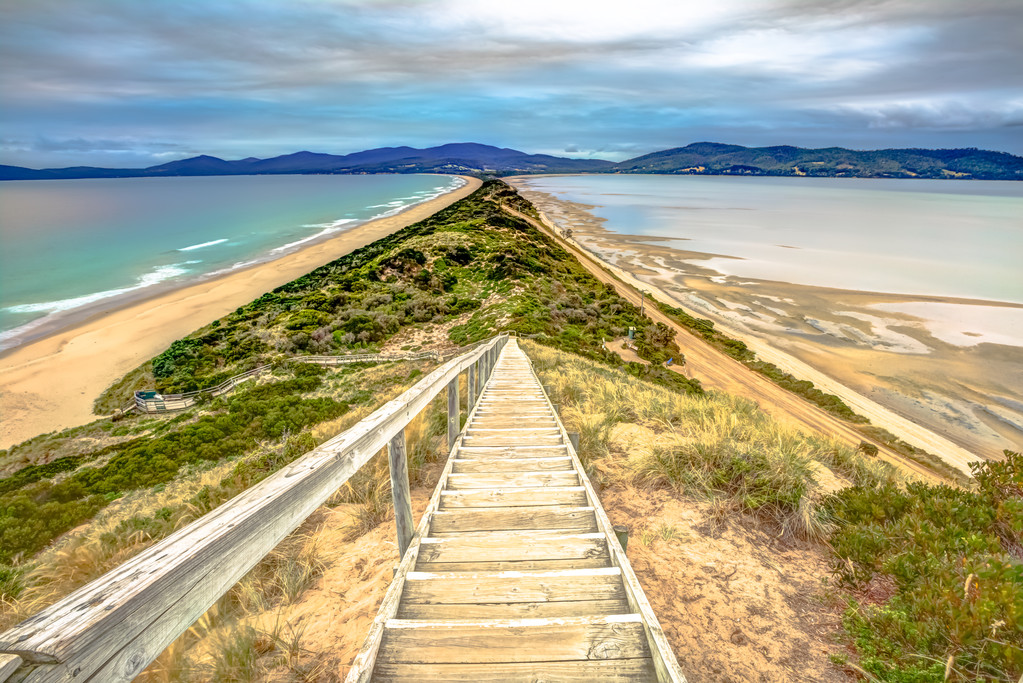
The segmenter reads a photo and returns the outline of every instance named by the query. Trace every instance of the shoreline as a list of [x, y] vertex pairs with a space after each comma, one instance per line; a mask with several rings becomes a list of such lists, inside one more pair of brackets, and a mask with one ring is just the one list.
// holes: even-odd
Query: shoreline
[[907, 441], [954, 462], [962, 471], [966, 461], [998, 457], [1002, 449], [1023, 442], [1023, 413], [1010, 405], [1012, 377], [1023, 377], [1023, 348], [989, 343], [968, 346], [946, 343], [933, 325], [913, 316], [874, 307], [879, 304], [923, 302], [964, 306], [987, 306], [1019, 316], [1023, 306], [1012, 302], [833, 289], [770, 281], [753, 281], [725, 276], [706, 266], [705, 257], [685, 251], [684, 241], [675, 248], [656, 243], [657, 237], [620, 235], [611, 231], [583, 205], [563, 201], [510, 179], [558, 230], [572, 229], [570, 240], [638, 288], [659, 291], [663, 301], [682, 307], [696, 317], [711, 318], [720, 331], [743, 341], [763, 359], [844, 399], [853, 409]]
[[6, 448], [33, 437], [56, 430], [82, 425], [102, 418], [91, 411], [94, 399], [115, 381], [167, 348], [172, 342], [254, 300], [259, 296], [346, 254], [427, 217], [474, 192], [483, 183], [474, 177], [458, 176], [467, 182], [461, 187], [390, 216], [375, 219], [277, 258], [169, 290], [160, 292], [94, 313], [70, 326], [0, 353], [0, 448]]

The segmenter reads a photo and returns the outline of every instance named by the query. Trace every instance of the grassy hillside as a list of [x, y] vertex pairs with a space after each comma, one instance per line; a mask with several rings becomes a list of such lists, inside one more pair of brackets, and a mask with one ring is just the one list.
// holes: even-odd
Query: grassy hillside
[[758, 148], [703, 142], [641, 156], [615, 165], [611, 172], [629, 173], [850, 177], [895, 178], [961, 178], [1011, 180], [1023, 180], [1023, 158], [1006, 153], [973, 149], [932, 150], [928, 149], [893, 149], [862, 151], [839, 148], [808, 149], [790, 146]]

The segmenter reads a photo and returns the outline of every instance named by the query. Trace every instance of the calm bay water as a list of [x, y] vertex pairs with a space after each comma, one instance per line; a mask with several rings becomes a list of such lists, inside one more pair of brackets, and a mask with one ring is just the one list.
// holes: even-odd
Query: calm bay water
[[667, 176], [574, 176], [531, 178], [524, 182], [530, 187], [564, 200], [595, 206], [590, 213], [607, 220], [604, 227], [614, 233], [672, 238], [663, 245], [683, 250], [734, 257], [700, 261], [722, 274], [819, 286], [903, 294], [952, 296], [1023, 303], [1023, 276], [1019, 267], [1023, 249], [1023, 182], [801, 178]]
[[464, 182], [456, 177], [415, 175], [339, 176], [325, 175], [151, 178], [0, 182], [0, 348], [12, 346], [45, 323], [100, 305], [111, 305], [155, 287], [168, 287], [271, 259], [372, 219], [393, 214], [459, 186]]

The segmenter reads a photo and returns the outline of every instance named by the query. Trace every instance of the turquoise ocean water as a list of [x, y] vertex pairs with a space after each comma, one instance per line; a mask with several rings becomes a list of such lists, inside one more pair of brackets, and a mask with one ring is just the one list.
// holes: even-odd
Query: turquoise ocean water
[[291, 175], [267, 176], [98, 179], [57, 181], [20, 181], [0, 183], [0, 348], [8, 348], [78, 318], [124, 303], [130, 299], [278, 257], [373, 219], [389, 215], [463, 185], [457, 177], [426, 175], [387, 175], [367, 176]]
[[595, 206], [589, 212], [606, 220], [604, 227], [614, 233], [667, 238], [662, 245], [681, 250], [732, 257], [699, 262], [726, 275], [818, 286], [901, 294], [960, 297], [1023, 303], [1023, 182], [971, 181], [627, 175], [623, 176], [572, 176], [529, 178], [524, 184], [564, 200]]

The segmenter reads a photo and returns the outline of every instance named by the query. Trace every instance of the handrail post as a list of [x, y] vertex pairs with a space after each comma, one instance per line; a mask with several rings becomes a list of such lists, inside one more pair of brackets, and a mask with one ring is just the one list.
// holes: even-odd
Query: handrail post
[[476, 367], [476, 363], [468, 365], [467, 372], [467, 411], [471, 411], [475, 403], [476, 391], [475, 383]]
[[388, 451], [392, 496], [395, 512], [396, 529], [399, 552], [399, 557], [403, 557], [411, 542], [414, 528], [411, 509], [411, 500], [406, 451], [405, 431], [403, 427], [388, 443]]
[[459, 382], [459, 377], [457, 376], [448, 384], [447, 391], [447, 449], [450, 454], [460, 429]]

